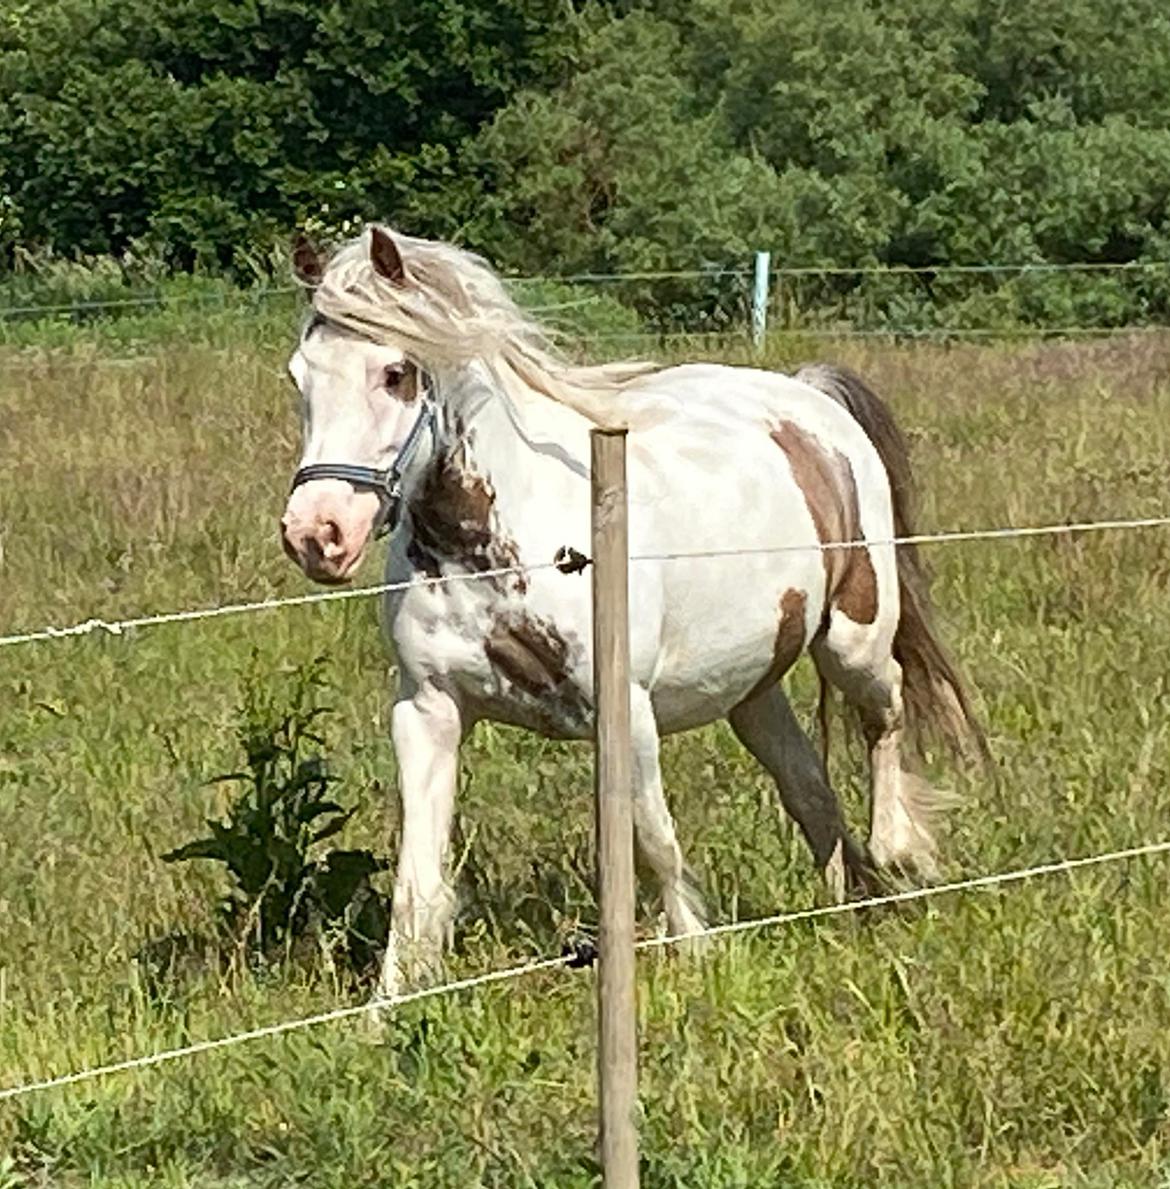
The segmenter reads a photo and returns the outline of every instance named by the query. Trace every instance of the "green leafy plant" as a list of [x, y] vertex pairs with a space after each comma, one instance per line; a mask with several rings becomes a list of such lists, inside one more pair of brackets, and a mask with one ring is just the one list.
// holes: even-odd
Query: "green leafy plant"
[[319, 724], [330, 711], [318, 698], [327, 687], [320, 659], [293, 672], [287, 688], [279, 691], [259, 678], [255, 657], [244, 695], [239, 736], [245, 757], [245, 769], [216, 777], [213, 782], [242, 785], [224, 820], [207, 819], [209, 833], [162, 856], [166, 863], [208, 858], [224, 864], [233, 883], [222, 907], [224, 923], [238, 945], [266, 957], [290, 949], [298, 940], [315, 937], [331, 954], [341, 951], [354, 968], [368, 965], [388, 926], [387, 904], [372, 886], [371, 877], [387, 865], [368, 850], [326, 849], [323, 844], [340, 833], [357, 810], [344, 808], [331, 794], [337, 779], [328, 768]]

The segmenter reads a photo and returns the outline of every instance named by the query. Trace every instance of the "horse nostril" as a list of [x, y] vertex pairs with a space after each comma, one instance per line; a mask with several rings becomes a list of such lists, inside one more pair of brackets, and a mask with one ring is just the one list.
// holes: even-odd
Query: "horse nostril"
[[331, 560], [335, 559], [345, 552], [342, 541], [342, 532], [340, 526], [335, 520], [330, 519], [322, 522], [318, 535], [318, 541], [324, 557]]

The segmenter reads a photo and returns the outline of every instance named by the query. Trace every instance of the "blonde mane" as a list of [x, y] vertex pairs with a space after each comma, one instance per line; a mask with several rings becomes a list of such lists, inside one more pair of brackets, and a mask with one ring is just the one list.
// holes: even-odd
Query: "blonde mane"
[[626, 420], [631, 409], [621, 398], [633, 383], [661, 369], [657, 363], [630, 361], [587, 366], [574, 365], [563, 358], [552, 343], [549, 332], [517, 305], [485, 260], [452, 244], [405, 236], [381, 226], [399, 250], [406, 276], [404, 283], [394, 283], [378, 273], [371, 260], [371, 230], [340, 247], [330, 259], [312, 297], [315, 310], [331, 322], [371, 338], [398, 346], [429, 370], [439, 371], [481, 360], [508, 391], [518, 384], [574, 410], [600, 426]]

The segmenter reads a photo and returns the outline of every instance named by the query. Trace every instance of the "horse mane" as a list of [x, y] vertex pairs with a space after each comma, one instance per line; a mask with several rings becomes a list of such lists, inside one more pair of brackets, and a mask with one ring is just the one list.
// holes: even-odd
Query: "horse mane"
[[517, 384], [568, 407], [600, 426], [627, 419], [631, 410], [623, 395], [639, 380], [662, 369], [660, 364], [640, 360], [580, 366], [568, 362], [553, 345], [550, 332], [518, 306], [488, 263], [479, 256], [448, 243], [405, 236], [380, 225], [380, 230], [393, 237], [404, 267], [405, 279], [400, 284], [381, 275], [371, 262], [371, 230], [341, 246], [329, 260], [312, 296], [315, 310], [331, 322], [378, 341], [394, 344], [418, 360], [428, 370], [440, 371], [481, 360], [507, 390], [514, 390]]

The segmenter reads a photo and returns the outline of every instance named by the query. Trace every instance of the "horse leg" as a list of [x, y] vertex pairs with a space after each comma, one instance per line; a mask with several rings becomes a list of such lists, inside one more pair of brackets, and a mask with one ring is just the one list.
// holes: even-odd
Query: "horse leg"
[[932, 789], [921, 777], [903, 767], [904, 716], [901, 667], [879, 634], [862, 628], [837, 612], [832, 612], [827, 633], [813, 644], [811, 651], [821, 675], [833, 683], [858, 712], [869, 755], [871, 790], [870, 851], [879, 867], [896, 869], [930, 879], [937, 875], [937, 845], [931, 829], [931, 816], [947, 803], [945, 796]]
[[782, 688], [776, 683], [758, 691], [732, 709], [728, 719], [739, 740], [774, 778], [782, 805], [800, 827], [836, 901], [843, 900], [848, 890], [874, 891], [877, 887], [873, 872], [862, 849], [850, 834], [820, 758], [800, 725]]
[[450, 694], [427, 682], [393, 704], [391, 732], [398, 765], [402, 814], [402, 835], [392, 902], [391, 923], [378, 994], [385, 997], [399, 993], [405, 983], [436, 973], [454, 909], [454, 894], [445, 877], [444, 866], [447, 853], [457, 781], [458, 751], [464, 729], [459, 705]]
[[671, 815], [664, 796], [659, 759], [659, 734], [649, 695], [641, 686], [633, 685], [631, 689], [631, 729], [633, 753], [633, 818], [639, 849], [660, 882], [669, 929], [674, 936], [695, 933], [705, 928], [701, 898], [688, 877]]

